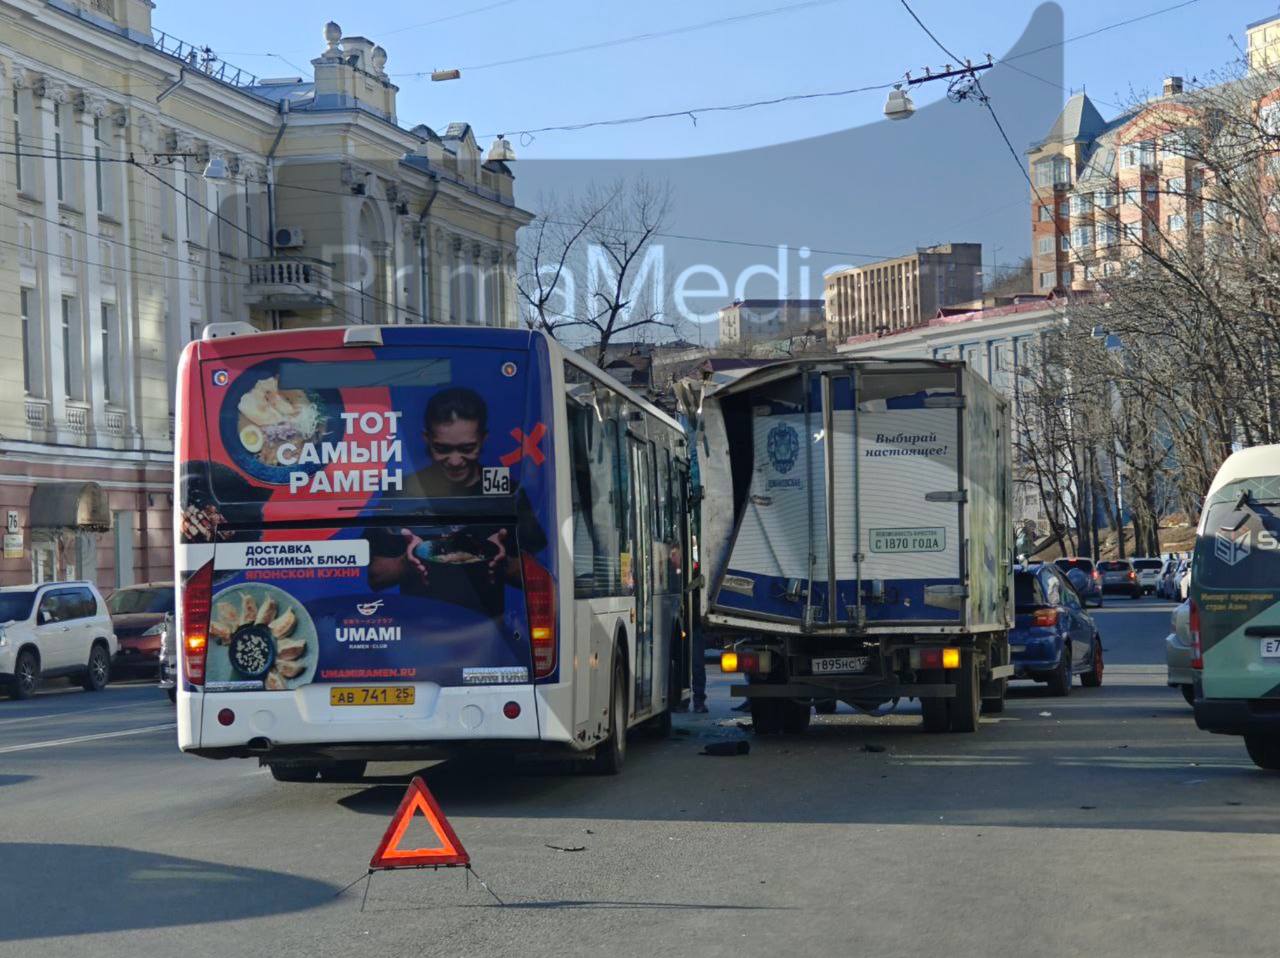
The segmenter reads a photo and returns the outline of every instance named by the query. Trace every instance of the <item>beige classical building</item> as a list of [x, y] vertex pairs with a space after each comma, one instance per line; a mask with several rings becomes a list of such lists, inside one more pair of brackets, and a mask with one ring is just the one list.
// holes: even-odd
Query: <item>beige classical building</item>
[[885, 333], [910, 327], [929, 320], [943, 307], [980, 298], [982, 294], [981, 243], [952, 243], [918, 249], [910, 255], [828, 273], [825, 277], [827, 340], [833, 343], [869, 333]]
[[469, 126], [455, 123], [442, 132], [400, 124], [385, 50], [328, 23], [309, 77], [261, 80], [152, 28], [152, 0], [0, 0], [0, 335], [0, 510], [7, 518], [0, 584], [86, 576], [106, 587], [171, 576], [172, 400], [176, 360], [209, 322], [243, 320], [264, 328], [319, 324], [432, 322], [514, 325], [515, 234], [531, 217], [514, 204], [512, 175], [500, 146], [487, 161]]

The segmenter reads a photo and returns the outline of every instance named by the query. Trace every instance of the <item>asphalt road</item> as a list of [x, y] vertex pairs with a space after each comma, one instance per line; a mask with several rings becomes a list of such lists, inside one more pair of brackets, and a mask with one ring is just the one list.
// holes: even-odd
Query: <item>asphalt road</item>
[[914, 707], [880, 719], [842, 712], [816, 721], [808, 736], [755, 740], [747, 757], [715, 758], [698, 754], [707, 741], [744, 736], [720, 678], [713, 680], [713, 715], [681, 717], [669, 742], [635, 741], [622, 777], [602, 780], [553, 767], [498, 775], [441, 764], [425, 774], [482, 876], [509, 905], [502, 909], [458, 870], [378, 875], [362, 914], [359, 888], [335, 898], [340, 887], [361, 875], [413, 769], [375, 765], [374, 778], [358, 785], [279, 785], [249, 761], [219, 763], [180, 756], [173, 745], [172, 709], [155, 688], [122, 684], [97, 695], [53, 689], [26, 703], [0, 703], [0, 955], [184, 956], [610, 955], [1131, 956], [1274, 955], [1280, 778], [1255, 771], [1238, 740], [1200, 734], [1178, 692], [1164, 687], [1162, 643], [1171, 611], [1168, 603], [1116, 601], [1098, 614], [1108, 662], [1104, 687], [1056, 700], [1032, 684], [1015, 683], [1007, 710], [971, 736], [925, 736]]

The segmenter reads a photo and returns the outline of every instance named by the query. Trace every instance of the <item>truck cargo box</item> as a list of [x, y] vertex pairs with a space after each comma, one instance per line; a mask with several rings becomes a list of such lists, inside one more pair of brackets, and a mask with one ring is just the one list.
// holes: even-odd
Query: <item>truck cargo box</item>
[[832, 360], [785, 362], [718, 378], [702, 385], [698, 455], [704, 492], [701, 547], [707, 582], [703, 613], [708, 626], [764, 632], [855, 635], [885, 632], [976, 633], [1008, 629], [1011, 562], [1010, 420], [1007, 400], [962, 363], [918, 360]]

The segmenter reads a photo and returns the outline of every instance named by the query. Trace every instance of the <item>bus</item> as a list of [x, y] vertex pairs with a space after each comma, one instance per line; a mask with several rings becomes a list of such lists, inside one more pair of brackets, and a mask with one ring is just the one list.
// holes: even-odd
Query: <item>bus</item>
[[644, 724], [661, 734], [689, 693], [689, 456], [679, 422], [540, 331], [433, 326], [363, 326], [264, 332], [236, 323], [213, 325], [181, 355], [176, 405], [175, 554], [179, 648], [177, 723], [180, 749], [208, 758], [257, 758], [280, 781], [358, 780], [369, 761], [434, 759], [499, 747], [503, 752], [576, 754], [607, 775], [622, 769], [629, 730]]

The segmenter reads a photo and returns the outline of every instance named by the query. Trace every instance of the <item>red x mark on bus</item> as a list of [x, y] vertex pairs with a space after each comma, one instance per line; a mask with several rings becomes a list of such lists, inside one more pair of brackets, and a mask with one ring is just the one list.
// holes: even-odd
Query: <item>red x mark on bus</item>
[[547, 432], [545, 424], [539, 422], [526, 436], [520, 428], [511, 429], [510, 435], [520, 444], [518, 448], [501, 456], [500, 461], [503, 466], [510, 466], [527, 456], [532, 459], [535, 465], [542, 465], [545, 460], [545, 456], [538, 447], [540, 442]]

